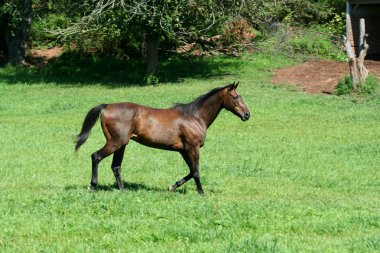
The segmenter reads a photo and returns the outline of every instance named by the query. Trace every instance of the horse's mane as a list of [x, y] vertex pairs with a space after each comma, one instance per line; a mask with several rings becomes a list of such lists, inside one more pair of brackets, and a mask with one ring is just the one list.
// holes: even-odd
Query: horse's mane
[[203, 105], [205, 101], [206, 101], [211, 97], [220, 91], [232, 85], [230, 83], [229, 85], [221, 87], [215, 88], [204, 94], [200, 96], [193, 101], [189, 103], [185, 104], [181, 103], [176, 103], [171, 107], [178, 109], [184, 113], [184, 114], [191, 115]]

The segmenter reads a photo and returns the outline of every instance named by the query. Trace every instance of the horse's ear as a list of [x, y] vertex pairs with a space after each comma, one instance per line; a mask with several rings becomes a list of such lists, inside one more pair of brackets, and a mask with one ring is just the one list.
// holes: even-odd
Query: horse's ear
[[234, 86], [234, 90], [235, 89], [238, 87], [239, 83], [238, 81]]
[[231, 90], [235, 89], [235, 82], [233, 82], [233, 83], [229, 85], [228, 90], [231, 91]]

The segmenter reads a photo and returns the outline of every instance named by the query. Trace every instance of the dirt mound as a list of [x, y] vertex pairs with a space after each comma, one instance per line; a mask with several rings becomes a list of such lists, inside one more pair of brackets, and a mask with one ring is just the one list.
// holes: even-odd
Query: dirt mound
[[[272, 83], [280, 85], [286, 84], [287, 85], [295, 85], [299, 86], [301, 90], [307, 93], [314, 94], [320, 93], [331, 94], [342, 77], [349, 74], [349, 67], [348, 63], [323, 60], [304, 62], [303, 64], [280, 69], [276, 71], [272, 78]], [[369, 70], [369, 71], [380, 79], [380, 61], [365, 61], [365, 65]]]

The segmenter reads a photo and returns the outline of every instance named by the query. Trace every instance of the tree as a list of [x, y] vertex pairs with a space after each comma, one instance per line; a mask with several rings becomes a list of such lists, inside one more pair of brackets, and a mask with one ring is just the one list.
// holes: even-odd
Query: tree
[[0, 39], [5, 45], [0, 48], [2, 52], [7, 58], [9, 63], [13, 65], [18, 65], [24, 62], [26, 53], [28, 32], [29, 32], [31, 22], [32, 6], [32, 0], [9, 0], [0, 5], [0, 26], [3, 32], [0, 33]]
[[[359, 21], [360, 23], [360, 29], [359, 54], [357, 58], [356, 55], [351, 45], [349, 39], [342, 35], [342, 42], [346, 49], [348, 60], [349, 58], [350, 75], [352, 79], [353, 89], [357, 93], [360, 89], [360, 85], [365, 82], [365, 81], [368, 76], [368, 71], [364, 65], [364, 60], [368, 50], [369, 46], [366, 41], [368, 36], [365, 32], [365, 19], [361, 17]], [[352, 26], [350, 12], [347, 12], [347, 35], [351, 37], [352, 30]]]
[[49, 31], [61, 38], [69, 38], [74, 35], [75, 36], [88, 34], [92, 32], [104, 32], [107, 28], [116, 30], [120, 33], [125, 33], [125, 29], [131, 31], [136, 31], [135, 37], [144, 38], [141, 45], [144, 49], [144, 55], [146, 58], [146, 70], [147, 74], [151, 74], [155, 72], [158, 59], [158, 51], [160, 43], [162, 39], [174, 41], [178, 42], [202, 36], [219, 25], [224, 23], [225, 17], [224, 12], [229, 8], [223, 8], [227, 2], [234, 6], [234, 1], [174, 0], [101, 0], [97, 1], [89, 0], [84, 0], [80, 7], [83, 15], [76, 19], [68, 26]]

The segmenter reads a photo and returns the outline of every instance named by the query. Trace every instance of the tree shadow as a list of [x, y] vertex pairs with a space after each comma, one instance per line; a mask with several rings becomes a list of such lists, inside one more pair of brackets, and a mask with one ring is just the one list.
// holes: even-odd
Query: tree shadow
[[[121, 60], [113, 57], [81, 56], [69, 53], [64, 53], [59, 57], [44, 65], [39, 67], [17, 67], [7, 66], [0, 70], [0, 79], [7, 84], [18, 84], [20, 83], [29, 84], [50, 83], [58, 85], [70, 85], [81, 86], [97, 84], [110, 87], [140, 86], [146, 84], [145, 67], [144, 61], [140, 59]], [[157, 69], [156, 76], [160, 82], [181, 82], [185, 78], [208, 78], [218, 76], [230, 75], [232, 70], [240, 68], [241, 61], [233, 60], [223, 60], [221, 56], [216, 58], [210, 57], [200, 58], [173, 56], [175, 57], [161, 59]]]

